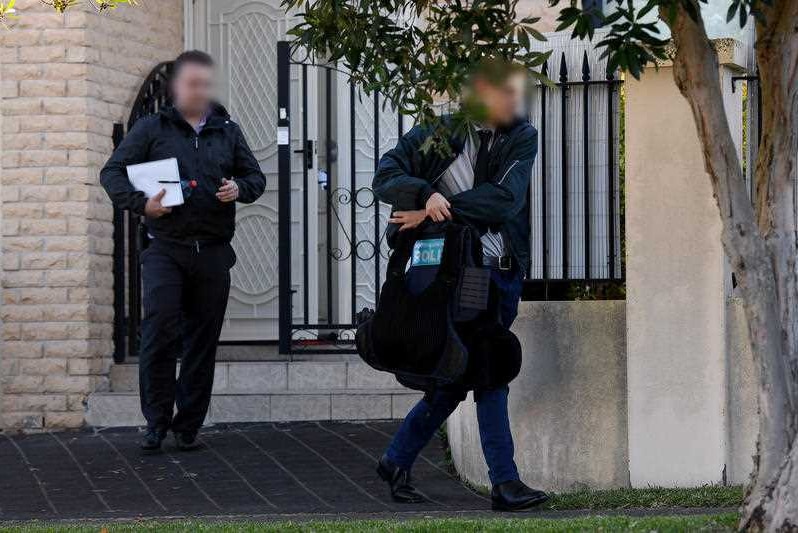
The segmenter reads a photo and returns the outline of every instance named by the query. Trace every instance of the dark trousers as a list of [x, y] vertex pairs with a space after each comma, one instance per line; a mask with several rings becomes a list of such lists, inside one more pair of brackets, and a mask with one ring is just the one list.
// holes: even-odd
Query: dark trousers
[[[467, 392], [458, 386], [446, 386], [428, 394], [408, 413], [385, 453], [390, 461], [403, 468], [410, 469], [418, 455], [449, 416], [466, 397]], [[482, 449], [488, 466], [491, 483], [495, 485], [520, 478], [514, 460], [514, 447], [508, 415], [508, 386], [493, 389], [473, 391], [477, 407], [477, 415]], [[500, 312], [503, 325], [509, 327], [516, 317], [522, 288], [521, 272], [492, 270], [491, 278], [500, 294]]]
[[[196, 432], [202, 425], [209, 406], [214, 375], [216, 349], [224, 318], [230, 286], [230, 269], [235, 262], [235, 255], [230, 244], [224, 243], [201, 246], [176, 245], [155, 239], [142, 255], [143, 314], [139, 368], [141, 408], [149, 428], [164, 432], [170, 428], [178, 432]], [[181, 360], [179, 376], [175, 378], [177, 358]], [[177, 413], [173, 418], [173, 407], [176, 403]]]

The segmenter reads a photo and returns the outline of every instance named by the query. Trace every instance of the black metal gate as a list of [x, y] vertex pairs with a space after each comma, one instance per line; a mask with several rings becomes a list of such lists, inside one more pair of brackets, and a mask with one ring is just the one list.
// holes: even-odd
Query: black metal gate
[[[139, 259], [146, 237], [143, 233], [140, 217], [130, 212], [114, 208], [113, 219], [113, 236], [114, 240], [113, 263], [114, 289], [114, 362], [121, 363], [128, 357], [138, 357], [141, 320], [141, 275]], [[169, 80], [172, 69], [172, 62], [162, 62], [155, 67], [146, 78], [137, 95], [130, 113], [126, 131], [131, 129], [138, 119], [156, 112], [171, 102], [169, 91]], [[116, 123], [113, 130], [113, 142], [115, 149], [125, 135], [125, 125]]]
[[[383, 148], [389, 148], [405, 130], [404, 117], [382, 101], [379, 93], [365, 95], [340, 75], [335, 65], [315, 65], [292, 60], [290, 43], [280, 41], [277, 48], [278, 60], [279, 196], [280, 304], [279, 331], [280, 353], [350, 353], [354, 351], [355, 318], [360, 308], [376, 304], [389, 251], [385, 242], [386, 217], [391, 208], [378, 202], [369, 185]], [[592, 79], [586, 52], [576, 81], [569, 80], [565, 53], [561, 54], [557, 87], [537, 86], [537, 98], [529, 101], [539, 115], [540, 168], [534, 193], [546, 200], [529, 203], [534, 206], [531, 216], [541, 222], [538, 270], [528, 273], [524, 291], [526, 299], [569, 299], [588, 296], [599, 287], [613, 287], [612, 296], [622, 295], [623, 275], [619, 136], [620, 80], [612, 72]], [[319, 311], [314, 317], [309, 312], [309, 292], [303, 289], [301, 300], [296, 302], [298, 287], [309, 288], [308, 231], [316, 213], [308, 212], [308, 195], [311, 187], [319, 187], [319, 238], [324, 240], [319, 257]], [[308, 117], [313, 106], [319, 106], [323, 127], [320, 179], [309, 179], [314, 153], [313, 139], [308, 138]], [[596, 143], [592, 110], [599, 95], [608, 117], [601, 137], [606, 139], [604, 152], [590, 148]], [[292, 181], [292, 153], [303, 153], [302, 184], [299, 191]], [[292, 78], [299, 89], [301, 123], [291, 123]], [[368, 111], [370, 143], [362, 142], [363, 133], [356, 123], [356, 109]], [[607, 170], [601, 190], [597, 190], [597, 178], [592, 174], [596, 158]], [[569, 171], [571, 151], [578, 149], [583, 163], [578, 173]], [[370, 160], [366, 166], [357, 159], [365, 143], [371, 147]], [[303, 260], [300, 271], [292, 271], [292, 254], [301, 253]], [[302, 236], [292, 235], [291, 225], [296, 218], [302, 219]], [[547, 172], [553, 160], [561, 161], [561, 171], [552, 176]], [[602, 196], [604, 208], [600, 214], [592, 211], [596, 196]], [[308, 95], [309, 80], [318, 81], [319, 93]], [[571, 115], [572, 101], [577, 98], [582, 107], [576, 117]], [[346, 146], [349, 162], [344, 164], [339, 157], [339, 147]], [[574, 122], [580, 125], [576, 141], [568, 128]], [[560, 259], [559, 270], [551, 266], [555, 248]], [[552, 150], [552, 132], [557, 132], [558, 150]], [[556, 181], [557, 191], [546, 190]], [[363, 289], [363, 278], [368, 278], [369, 285]], [[576, 180], [582, 188], [572, 187]]]
[[[292, 60], [290, 43], [280, 41], [277, 46], [279, 170], [278, 196], [280, 285], [279, 290], [279, 347], [282, 354], [354, 353], [355, 318], [358, 311], [360, 277], [367, 271], [373, 287], [368, 301], [376, 305], [388, 252], [385, 237], [387, 206], [380, 204], [370, 187], [358, 182], [358, 173], [364, 170], [357, 164], [355, 110], [362, 96], [356, 86], [336, 84], [336, 66], [309, 64]], [[310, 286], [309, 243], [308, 232], [314, 230], [309, 225], [319, 215], [319, 235], [324, 244], [318, 267], [321, 281], [317, 297], [323, 302], [315, 316], [309, 313], [311, 293], [302, 289], [302, 302], [295, 301], [297, 283], [306, 288]], [[324, 168], [316, 170], [318, 179], [310, 180], [308, 171], [313, 168], [314, 142], [308, 136], [308, 120], [314, 106], [320, 106], [318, 117], [323, 124], [322, 156]], [[382, 104], [379, 93], [371, 97], [372, 141], [372, 166], [366, 170], [372, 174], [380, 157], [380, 147], [385, 138], [380, 130], [381, 114], [388, 112]], [[299, 78], [300, 94], [301, 124], [291, 124], [291, 75]], [[303, 153], [302, 180], [299, 202], [291, 196], [297, 194], [292, 182], [291, 159], [294, 152]], [[320, 213], [309, 213], [308, 195], [311, 187], [319, 187]], [[336, 91], [347, 91], [349, 114], [346, 118], [338, 113], [334, 102], [341, 97]], [[332, 124], [338, 120], [344, 121], [335, 130], [349, 129], [346, 143], [340, 143]], [[302, 235], [299, 241], [290, 232], [296, 215], [301, 218]], [[303, 258], [301, 272], [292, 272], [292, 253], [301, 253]], [[348, 144], [348, 165], [341, 164], [337, 153], [341, 144]], [[310, 77], [315, 77], [320, 89], [316, 98], [311, 98], [308, 89]], [[372, 223], [366, 230], [359, 228], [358, 215], [370, 214]], [[396, 112], [397, 136], [403, 133], [403, 116]], [[293, 149], [294, 134], [299, 138], [298, 149]], [[292, 213], [293, 205], [299, 205], [302, 213]], [[348, 283], [348, 291], [340, 288]]]

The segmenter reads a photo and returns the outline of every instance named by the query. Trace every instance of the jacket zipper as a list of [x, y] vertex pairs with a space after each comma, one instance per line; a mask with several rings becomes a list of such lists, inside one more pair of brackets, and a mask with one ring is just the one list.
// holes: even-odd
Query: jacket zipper
[[437, 181], [441, 179], [444, 174], [449, 170], [456, 160], [456, 157], [452, 162], [447, 165], [444, 169], [435, 179], [430, 182], [430, 185], [434, 185]]
[[519, 161], [520, 160], [514, 160], [513, 162], [500, 179], [495, 183], [500, 184], [501, 184], [509, 173]]

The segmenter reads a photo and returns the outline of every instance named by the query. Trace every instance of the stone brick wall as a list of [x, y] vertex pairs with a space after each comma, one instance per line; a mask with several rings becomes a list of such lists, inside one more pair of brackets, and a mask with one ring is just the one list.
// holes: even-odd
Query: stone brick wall
[[143, 3], [139, 8], [124, 7], [103, 16], [81, 7], [65, 15], [56, 14], [36, 0], [17, 0], [21, 17], [12, 31], [0, 31], [2, 96], [0, 181], [2, 229], [2, 303], [0, 310], [3, 332], [0, 350], [0, 427], [16, 429], [63, 428], [83, 425], [84, 401], [90, 392], [107, 389], [112, 341], [112, 208], [98, 181], [99, 170], [112, 149], [112, 123], [125, 121], [135, 94], [144, 77], [157, 62], [171, 58], [182, 50], [182, 0], [167, 0]]

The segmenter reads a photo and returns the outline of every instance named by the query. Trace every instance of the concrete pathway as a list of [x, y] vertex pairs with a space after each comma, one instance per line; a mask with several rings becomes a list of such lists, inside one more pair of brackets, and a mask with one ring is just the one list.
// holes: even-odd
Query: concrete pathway
[[482, 513], [489, 509], [489, 500], [462, 485], [448, 470], [441, 445], [436, 439], [425, 449], [414, 471], [415, 480], [432, 502], [418, 505], [397, 505], [390, 500], [387, 487], [375, 474], [375, 463], [399, 423], [395, 422], [345, 423], [327, 422], [319, 423], [261, 424], [206, 428], [199, 435], [206, 447], [189, 453], [176, 451], [170, 436], [161, 455], [141, 456], [137, 443], [140, 433], [134, 428], [12, 436], [0, 434], [0, 521], [33, 520], [115, 519], [204, 516], [288, 518], [292, 516], [368, 515], [419, 514], [439, 515]]

